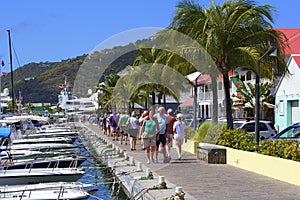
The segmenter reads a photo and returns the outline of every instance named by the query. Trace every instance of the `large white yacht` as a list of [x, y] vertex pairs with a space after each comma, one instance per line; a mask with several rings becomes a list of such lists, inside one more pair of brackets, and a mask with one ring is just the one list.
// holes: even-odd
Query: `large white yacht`
[[63, 89], [62, 90], [58, 96], [58, 103], [63, 110], [70, 111], [88, 111], [92, 112], [98, 109], [98, 93], [96, 93], [92, 94], [92, 91], [88, 91], [91, 96], [86, 98], [78, 98], [72, 95], [72, 94], [69, 90], [70, 86], [71, 88], [70, 84], [67, 84], [65, 80], [65, 83], [58, 86]]

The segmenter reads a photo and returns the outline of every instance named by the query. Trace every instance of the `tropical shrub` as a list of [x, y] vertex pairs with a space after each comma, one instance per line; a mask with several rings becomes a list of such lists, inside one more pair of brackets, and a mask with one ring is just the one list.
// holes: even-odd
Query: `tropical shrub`
[[211, 122], [207, 121], [204, 122], [204, 123], [200, 125], [200, 126], [196, 132], [193, 138], [193, 141], [198, 142], [203, 142], [206, 137], [207, 133], [208, 130], [211, 124]]
[[197, 133], [192, 127], [186, 127], [185, 132], [185, 137], [188, 139], [193, 139]]
[[217, 143], [218, 139], [224, 130], [224, 126], [221, 124], [211, 124], [208, 129], [207, 131], [206, 138], [205, 136], [204, 142], [208, 143], [215, 144]]
[[282, 158], [289, 159], [300, 162], [300, 141], [290, 140], [268, 140], [262, 142], [259, 148], [259, 153], [266, 155], [268, 155]]
[[228, 129], [224, 129], [220, 135], [220, 136], [218, 139], [217, 144], [220, 145], [233, 148], [235, 149], [249, 151], [254, 151], [255, 149], [255, 145], [254, 134], [248, 134], [245, 130], [239, 129], [232, 130]]

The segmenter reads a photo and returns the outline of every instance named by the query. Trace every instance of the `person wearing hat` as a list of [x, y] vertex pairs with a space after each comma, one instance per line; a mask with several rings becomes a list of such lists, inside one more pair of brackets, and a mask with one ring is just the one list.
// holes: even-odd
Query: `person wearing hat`
[[170, 151], [172, 146], [170, 145], [172, 145], [173, 133], [173, 127], [174, 123], [176, 120], [175, 116], [174, 118], [173, 115], [173, 111], [170, 107], [167, 111], [168, 122], [166, 126], [166, 147], [165, 145], [166, 151], [166, 155], [169, 160], [171, 160], [171, 156]]
[[177, 114], [177, 120], [174, 124], [173, 126], [174, 136], [175, 143], [177, 148], [178, 160], [181, 160], [182, 150], [182, 146], [184, 138], [184, 134], [186, 127], [185, 121], [184, 123], [183, 121], [183, 117], [181, 113]]

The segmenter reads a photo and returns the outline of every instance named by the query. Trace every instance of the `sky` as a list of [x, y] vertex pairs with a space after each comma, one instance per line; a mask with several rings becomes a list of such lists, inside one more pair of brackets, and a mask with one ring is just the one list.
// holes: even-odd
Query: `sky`
[[[8, 39], [7, 30], [10, 29], [13, 46], [16, 54], [13, 54], [13, 67], [15, 68], [31, 62], [35, 62], [58, 61], [64, 59], [72, 58], [90, 52], [101, 43], [111, 37], [122, 32], [138, 28], [151, 27], [165, 28], [169, 25], [176, 10], [176, 5], [178, 1], [168, 0], [62, 0], [1, 0], [0, 4], [1, 8], [0, 15], [0, 58], [6, 63], [2, 71], [9, 71], [9, 60]], [[300, 0], [257, 0], [256, 4], [269, 4], [276, 7], [277, 11], [274, 17], [275, 20], [274, 27], [287, 28], [300, 28], [299, 12], [300, 4]], [[211, 0], [199, 0], [198, 3], [206, 7], [210, 5]], [[216, 4], [224, 2], [224, 0], [215, 0]]]

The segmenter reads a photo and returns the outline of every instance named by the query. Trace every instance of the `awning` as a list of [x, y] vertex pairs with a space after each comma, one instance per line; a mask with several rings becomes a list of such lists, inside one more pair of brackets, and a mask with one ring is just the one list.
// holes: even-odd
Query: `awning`
[[11, 132], [11, 128], [0, 128], [0, 138], [8, 138], [10, 136]]

